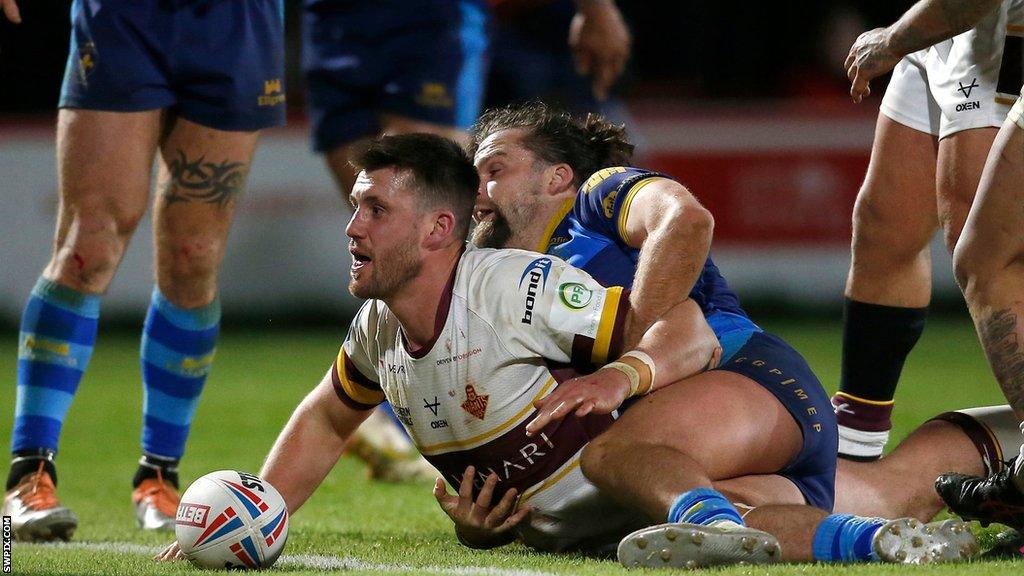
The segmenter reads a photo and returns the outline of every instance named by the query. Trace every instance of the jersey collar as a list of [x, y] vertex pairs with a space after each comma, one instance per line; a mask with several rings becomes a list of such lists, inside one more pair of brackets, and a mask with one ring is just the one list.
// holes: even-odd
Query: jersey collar
[[536, 252], [542, 253], [546, 253], [550, 244], [552, 236], [560, 223], [564, 220], [566, 216], [572, 209], [576, 199], [577, 198], [573, 197], [565, 200], [559, 207], [557, 211], [547, 225], [539, 243], [535, 249]]

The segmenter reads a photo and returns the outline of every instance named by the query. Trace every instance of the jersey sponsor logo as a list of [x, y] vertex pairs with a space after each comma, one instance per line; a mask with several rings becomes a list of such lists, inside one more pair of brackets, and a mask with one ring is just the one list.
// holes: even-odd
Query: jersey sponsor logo
[[416, 96], [415, 101], [422, 106], [433, 108], [451, 108], [453, 105], [453, 100], [449, 94], [445, 84], [437, 82], [426, 82], [421, 85], [420, 93]]
[[613, 215], [614, 203], [620, 190], [616, 189], [610, 193], [602, 200], [602, 204], [604, 216], [608, 219], [612, 219]]
[[628, 170], [624, 167], [612, 167], [610, 168], [606, 168], [592, 174], [584, 184], [582, 188], [583, 193], [589, 193], [590, 191], [604, 180], [615, 174], [623, 173]]
[[392, 407], [395, 414], [398, 419], [404, 424], [409, 427], [413, 427], [413, 421], [411, 415], [411, 411], [408, 407], [404, 407], [396, 405], [392, 402]]
[[438, 414], [438, 409], [440, 404], [437, 396], [433, 396], [433, 402], [429, 402], [426, 398], [423, 398], [424, 408], [430, 410], [432, 414], [436, 417]]
[[283, 93], [281, 80], [278, 78], [264, 81], [264, 90], [262, 95], [258, 96], [257, 100], [260, 107], [267, 107], [279, 105], [285, 102], [286, 97]]
[[979, 86], [976, 78], [972, 78], [972, 80], [970, 84], [966, 86], [961, 82], [958, 82], [959, 88], [956, 90], [962, 93], [965, 99], [970, 98], [971, 93], [973, 89]]
[[524, 313], [521, 319], [521, 323], [526, 324], [532, 324], [532, 316], [536, 301], [538, 290], [543, 294], [546, 288], [546, 284], [552, 263], [552, 260], [548, 258], [537, 258], [528, 265], [522, 274], [519, 285], [521, 291], [525, 282], [527, 285], [525, 307]]
[[472, 350], [436, 360], [436, 365], [439, 366], [461, 361], [482, 352], [482, 348], [474, 348]]
[[567, 282], [559, 285], [558, 289], [559, 299], [563, 305], [572, 310], [579, 310], [584, 308], [590, 304], [594, 292], [583, 284], [576, 282]]
[[489, 400], [489, 395], [478, 395], [473, 385], [467, 384], [465, 388], [466, 400], [460, 405], [464, 410], [473, 416], [481, 420], [485, 418]]

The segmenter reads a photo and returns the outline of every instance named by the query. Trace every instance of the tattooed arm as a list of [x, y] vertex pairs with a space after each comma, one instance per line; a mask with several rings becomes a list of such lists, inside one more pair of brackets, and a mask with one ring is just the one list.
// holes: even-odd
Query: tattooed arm
[[1000, 5], [1001, 0], [921, 0], [915, 4], [896, 22], [888, 27], [871, 30], [860, 35], [852, 47], [844, 65], [851, 83], [851, 95], [855, 102], [859, 102], [870, 93], [869, 81], [888, 72], [906, 55], [933, 45], [970, 29]]

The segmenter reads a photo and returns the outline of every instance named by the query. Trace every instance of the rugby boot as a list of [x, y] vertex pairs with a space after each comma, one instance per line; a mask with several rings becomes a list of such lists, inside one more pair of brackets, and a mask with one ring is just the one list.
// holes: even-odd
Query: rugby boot
[[161, 472], [158, 468], [156, 478], [148, 478], [142, 481], [133, 491], [132, 498], [138, 525], [144, 530], [165, 531], [174, 531], [176, 513], [180, 498], [178, 492], [170, 482], [164, 480]]
[[983, 559], [1020, 559], [1024, 554], [1024, 537], [1016, 530], [1009, 529], [998, 532], [994, 535], [990, 541], [991, 547], [979, 557]]
[[1014, 481], [1017, 466], [1015, 461], [998, 472], [987, 477], [982, 477], [953, 473], [940, 475], [935, 483], [935, 488], [952, 512], [967, 520], [978, 520], [984, 527], [993, 522], [1005, 524], [1019, 530], [1024, 526], [1024, 496]]
[[981, 548], [966, 522], [951, 519], [927, 524], [911, 518], [903, 518], [889, 521], [878, 529], [872, 539], [872, 550], [879, 561], [904, 564], [924, 564], [965, 560], [979, 553]]
[[60, 505], [52, 478], [48, 472], [44, 470], [44, 461], [40, 461], [37, 471], [26, 475], [10, 490], [6, 492], [2, 508], [2, 515], [11, 517], [12, 534], [17, 540], [31, 542], [35, 541], [70, 540], [77, 526], [77, 518], [72, 511]]
[[359, 427], [345, 450], [368, 464], [370, 479], [388, 482], [403, 482], [433, 480], [438, 476], [438, 472], [421, 456], [407, 436], [384, 414], [377, 410]]
[[693, 569], [719, 565], [775, 563], [781, 559], [781, 548], [776, 538], [768, 533], [726, 521], [707, 525], [683, 523], [671, 523], [648, 527], [629, 534], [619, 543], [617, 553], [619, 562], [627, 568], [682, 568]]

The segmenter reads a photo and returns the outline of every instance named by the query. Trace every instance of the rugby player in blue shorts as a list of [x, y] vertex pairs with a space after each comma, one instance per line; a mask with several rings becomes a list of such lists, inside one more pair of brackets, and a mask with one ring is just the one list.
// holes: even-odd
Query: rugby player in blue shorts
[[[69, 539], [77, 526], [77, 517], [57, 500], [55, 462], [62, 425], [93, 351], [102, 296], [110, 285], [127, 246], [148, 205], [154, 156], [158, 162], [157, 188], [153, 200], [155, 284], [141, 339], [141, 361], [144, 395], [141, 458], [133, 482], [132, 502], [141, 528], [173, 530], [178, 485], [177, 466], [183, 454], [192, 419], [214, 355], [220, 316], [217, 277], [236, 200], [244, 189], [260, 129], [285, 123], [283, 12], [278, 0], [119, 2], [76, 0], [71, 7], [72, 36], [60, 101], [57, 128], [57, 162], [60, 201], [52, 255], [30, 295], [21, 320], [11, 465], [3, 507], [19, 540]], [[14, 3], [7, 0], [3, 8], [12, 19]]]
[[[717, 368], [666, 389], [664, 400], [702, 407], [690, 413], [629, 410], [614, 427], [592, 443], [581, 465], [590, 480], [611, 494], [644, 494], [625, 503], [645, 509], [650, 517], [675, 519], [673, 514], [698, 503], [671, 499], [686, 482], [711, 483], [730, 499], [755, 506], [769, 502], [808, 503], [828, 511], [833, 507], [836, 446], [835, 423], [828, 399], [811, 371], [795, 351], [751, 322], [707, 255], [710, 242], [710, 218], [684, 187], [662, 175], [627, 167], [633, 148], [624, 141], [622, 130], [592, 116], [584, 123], [549, 111], [542, 104], [487, 111], [473, 131], [477, 167], [482, 179], [473, 242], [478, 245], [528, 248], [557, 255], [586, 270], [604, 284], [632, 286], [631, 304], [639, 316], [650, 318], [688, 297], [696, 304], [723, 345]], [[543, 403], [558, 418], [577, 409], [591, 411], [592, 392], [561, 388]], [[747, 486], [729, 486], [731, 471], [756, 470], [770, 480], [754, 494], [739, 496]], [[735, 426], [731, 433], [704, 439], [703, 424], [709, 418], [758, 424]], [[849, 520], [845, 515], [828, 518], [816, 537], [813, 557], [827, 559], [831, 553], [824, 544], [831, 525]], [[749, 519], [784, 539], [770, 516], [758, 517], [756, 510]], [[871, 476], [858, 470], [847, 475], [851, 481]], [[662, 424], [656, 434], [649, 424], [653, 420]], [[810, 540], [797, 545], [810, 553]], [[642, 536], [646, 542], [664, 532]], [[645, 470], [643, 475], [620, 471]]]

